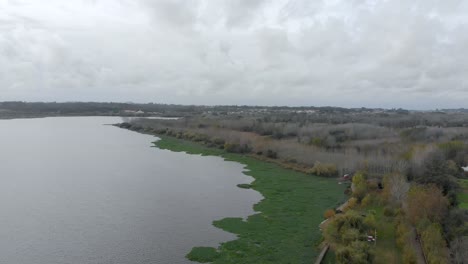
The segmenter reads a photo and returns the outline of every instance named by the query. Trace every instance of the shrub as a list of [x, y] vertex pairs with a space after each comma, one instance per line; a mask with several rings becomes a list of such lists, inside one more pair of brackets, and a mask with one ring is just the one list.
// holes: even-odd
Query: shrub
[[417, 263], [415, 251], [410, 247], [404, 247], [403, 252], [403, 263], [406, 264], [415, 264]]
[[276, 159], [277, 157], [277, 153], [269, 149], [268, 150], [266, 156], [269, 158]]
[[361, 204], [362, 206], [366, 207], [372, 204], [373, 204], [374, 200], [373, 196], [370, 194], [368, 194], [362, 199]]
[[236, 153], [248, 153], [252, 151], [251, 147], [249, 145], [245, 144], [242, 145], [234, 143], [226, 143], [224, 144], [224, 148], [227, 152]]
[[226, 143], [224, 144], [224, 148], [227, 152], [231, 152], [234, 153], [239, 152], [240, 146], [239, 144], [231, 143]]
[[217, 145], [223, 145], [225, 144], [225, 140], [220, 138], [215, 138], [214, 140], [213, 138], [213, 143]]
[[310, 171], [310, 173], [318, 176], [329, 177], [337, 177], [338, 175], [338, 171], [337, 167], [333, 164], [331, 164], [316, 162], [315, 164]]
[[335, 216], [336, 212], [335, 214], [335, 210], [331, 209], [329, 209], [325, 211], [324, 216], [327, 220], [328, 219], [334, 216]]
[[407, 244], [407, 243], [410, 238], [410, 228], [407, 224], [403, 222], [399, 222], [396, 227], [396, 241], [397, 245], [400, 249], [404, 249]]
[[326, 145], [326, 143], [324, 139], [320, 138], [315, 137], [317, 138], [312, 138], [309, 143], [309, 144], [319, 147], [325, 147]]
[[356, 207], [357, 203], [358, 205], [358, 200], [355, 198], [353, 197], [349, 199], [347, 204], [345, 210], [348, 210], [353, 208]]
[[388, 206], [385, 207], [383, 212], [384, 216], [391, 217], [395, 216], [395, 211], [392, 207]]
[[156, 129], [153, 131], [157, 134], [162, 134], [160, 135], [166, 134], [167, 129]]

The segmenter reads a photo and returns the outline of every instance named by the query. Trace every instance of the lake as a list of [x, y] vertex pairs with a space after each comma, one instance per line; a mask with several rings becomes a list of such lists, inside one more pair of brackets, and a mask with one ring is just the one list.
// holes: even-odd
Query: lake
[[0, 264], [73, 264], [192, 263], [184, 258], [193, 246], [216, 246], [221, 242], [235, 239], [235, 235], [223, 231], [212, 226], [212, 221], [228, 217], [245, 217], [254, 213], [251, 207], [263, 197], [257, 192], [236, 187], [240, 183], [250, 183], [253, 179], [242, 174], [243, 165], [216, 157], [205, 157], [172, 152], [152, 147], [153, 136], [145, 135], [106, 125], [123, 121], [118, 117], [65, 117], [55, 118], [0, 120]]

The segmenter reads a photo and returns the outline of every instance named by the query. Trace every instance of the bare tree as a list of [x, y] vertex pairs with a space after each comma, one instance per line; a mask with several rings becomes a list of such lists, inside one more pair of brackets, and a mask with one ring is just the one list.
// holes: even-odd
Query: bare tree
[[406, 199], [408, 191], [409, 191], [410, 185], [406, 179], [402, 174], [392, 174], [388, 176], [387, 176], [385, 180], [385, 190], [389, 200], [396, 205], [401, 205]]
[[468, 236], [462, 236], [464, 237], [459, 237], [455, 239], [455, 240], [451, 242], [451, 248], [450, 246], [451, 251], [452, 263], [457, 264], [464, 264], [468, 263]]

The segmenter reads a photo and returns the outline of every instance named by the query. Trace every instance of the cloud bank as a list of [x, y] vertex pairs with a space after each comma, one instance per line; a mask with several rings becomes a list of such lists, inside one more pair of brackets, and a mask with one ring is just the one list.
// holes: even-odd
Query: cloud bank
[[417, 109], [467, 106], [468, 98], [468, 54], [468, 2], [460, 0], [385, 0], [330, 0], [326, 1], [292, 0], [288, 1], [258, 0], [74, 0], [61, 1], [8, 0], [0, 2], [0, 100], [57, 101], [126, 101], [195, 104], [321, 105], [388, 107], [401, 107]]

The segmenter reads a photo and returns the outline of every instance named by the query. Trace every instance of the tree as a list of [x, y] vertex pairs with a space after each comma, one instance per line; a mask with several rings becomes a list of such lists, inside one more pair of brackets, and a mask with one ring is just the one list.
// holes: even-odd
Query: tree
[[424, 167], [423, 174], [419, 175], [415, 178], [416, 182], [423, 184], [434, 184], [442, 188], [444, 194], [447, 194], [458, 187], [458, 185], [454, 179], [455, 175], [451, 175], [452, 170], [450, 168], [448, 163], [445, 159], [444, 155], [439, 152], [434, 152], [424, 163]]
[[447, 246], [445, 241], [442, 235], [442, 231], [440, 225], [436, 223], [433, 223], [426, 228], [421, 234], [421, 238], [423, 242], [423, 248], [427, 258], [429, 264], [437, 264], [448, 263], [448, 257]]
[[358, 199], [359, 202], [364, 198], [367, 192], [367, 183], [366, 178], [364, 173], [360, 172], [354, 175], [352, 180], [353, 186], [353, 196]]
[[443, 219], [447, 214], [448, 208], [449, 203], [447, 198], [443, 194], [441, 190], [437, 187], [433, 185], [425, 186], [421, 185], [417, 185], [410, 188], [407, 199], [406, 206], [406, 212], [410, 221], [416, 226], [421, 220], [427, 219], [433, 222], [437, 223], [441, 223]]
[[400, 206], [406, 199], [407, 194], [410, 188], [410, 184], [409, 184], [404, 176], [400, 174], [392, 174], [384, 177], [384, 196], [392, 205]]
[[451, 257], [452, 263], [457, 264], [465, 264], [468, 259], [468, 236], [462, 236], [464, 237], [459, 237], [452, 241], [450, 248], [451, 250]]
[[350, 263], [357, 264], [363, 264], [372, 263], [372, 256], [369, 243], [362, 241], [354, 241], [348, 246], [341, 248], [336, 251], [336, 259], [337, 263], [341, 263], [346, 264]]

